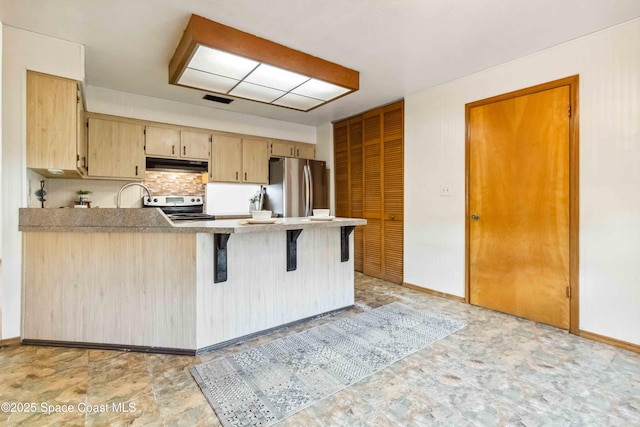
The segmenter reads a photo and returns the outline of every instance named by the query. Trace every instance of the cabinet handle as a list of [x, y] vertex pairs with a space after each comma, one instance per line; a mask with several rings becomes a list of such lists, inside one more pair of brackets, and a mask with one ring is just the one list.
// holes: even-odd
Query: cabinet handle
[[292, 146], [290, 149], [290, 156], [293, 156], [294, 154], [293, 150], [294, 150]]
[[135, 166], [135, 176], [138, 176], [138, 166]]
[[244, 180], [247, 181], [247, 172], [245, 172], [244, 175]]
[[83, 167], [86, 171], [87, 169], [87, 160], [86, 156], [84, 156], [82, 157], [83, 161]]
[[186, 146], [183, 146], [183, 155], [186, 155]]
[[238, 173], [236, 170], [235, 176], [236, 182], [239, 178], [238, 177]]
[[176, 146], [172, 145], [172, 155], [176, 154], [175, 153], [175, 147]]
[[301, 156], [299, 154], [299, 149], [300, 148], [296, 149], [296, 157], [297, 157]]

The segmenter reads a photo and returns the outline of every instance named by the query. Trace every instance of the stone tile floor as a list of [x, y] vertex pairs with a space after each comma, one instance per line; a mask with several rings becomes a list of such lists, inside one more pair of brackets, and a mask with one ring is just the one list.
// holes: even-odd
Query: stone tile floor
[[276, 338], [394, 301], [437, 312], [468, 323], [467, 327], [297, 414], [284, 421], [282, 426], [500, 426], [640, 426], [640, 355], [574, 336], [557, 329], [500, 313], [418, 292], [356, 274], [356, 307], [267, 335], [205, 355], [196, 357], [30, 346], [9, 346], [0, 348], [0, 402], [7, 402], [23, 412], [0, 412], [0, 426], [115, 426], [138, 425], [161, 426], [220, 426], [219, 422], [188, 371], [190, 366], [255, 346]]

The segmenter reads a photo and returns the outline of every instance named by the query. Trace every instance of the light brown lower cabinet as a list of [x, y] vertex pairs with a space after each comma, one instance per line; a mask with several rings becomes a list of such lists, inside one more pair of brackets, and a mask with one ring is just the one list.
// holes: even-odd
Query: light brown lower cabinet
[[367, 226], [356, 228], [354, 238], [354, 267], [357, 271], [395, 283], [403, 283], [403, 235], [404, 231], [403, 210], [404, 197], [403, 134], [404, 103], [401, 101], [396, 103], [366, 112], [361, 115], [335, 123], [334, 133], [336, 216], [362, 217], [367, 219]]

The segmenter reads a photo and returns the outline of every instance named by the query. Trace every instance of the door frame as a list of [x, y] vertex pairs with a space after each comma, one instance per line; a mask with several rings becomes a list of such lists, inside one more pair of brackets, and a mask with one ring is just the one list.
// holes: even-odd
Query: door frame
[[569, 86], [570, 107], [569, 116], [569, 285], [570, 295], [569, 308], [570, 312], [569, 333], [579, 335], [579, 177], [579, 74], [537, 85], [492, 97], [465, 104], [465, 302], [470, 303], [470, 209], [469, 205], [470, 191], [470, 110], [475, 107], [564, 86]]

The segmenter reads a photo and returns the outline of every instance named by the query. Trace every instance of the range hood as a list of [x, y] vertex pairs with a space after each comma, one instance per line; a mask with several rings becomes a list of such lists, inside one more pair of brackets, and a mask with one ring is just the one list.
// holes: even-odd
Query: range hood
[[179, 159], [156, 158], [150, 157], [146, 157], [146, 170], [182, 171], [195, 172], [208, 172], [208, 162], [202, 161]]

